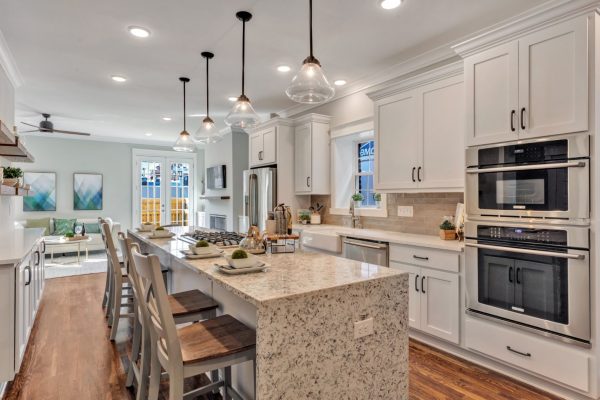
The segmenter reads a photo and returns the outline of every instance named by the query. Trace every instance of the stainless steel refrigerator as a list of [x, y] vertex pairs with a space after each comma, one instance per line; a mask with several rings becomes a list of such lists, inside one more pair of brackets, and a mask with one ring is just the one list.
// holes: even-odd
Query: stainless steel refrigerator
[[244, 208], [244, 214], [239, 226], [241, 232], [247, 231], [249, 226], [257, 226], [262, 233], [266, 228], [266, 220], [269, 212], [273, 211], [277, 203], [277, 168], [258, 168], [243, 171], [243, 178]]

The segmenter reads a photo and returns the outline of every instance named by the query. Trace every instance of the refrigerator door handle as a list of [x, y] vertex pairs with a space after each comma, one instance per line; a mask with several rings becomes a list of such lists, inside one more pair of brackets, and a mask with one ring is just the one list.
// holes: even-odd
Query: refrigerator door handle
[[249, 206], [248, 219], [249, 227], [258, 224], [257, 217], [257, 211], [256, 207], [257, 203], [257, 175], [252, 172], [249, 176]]

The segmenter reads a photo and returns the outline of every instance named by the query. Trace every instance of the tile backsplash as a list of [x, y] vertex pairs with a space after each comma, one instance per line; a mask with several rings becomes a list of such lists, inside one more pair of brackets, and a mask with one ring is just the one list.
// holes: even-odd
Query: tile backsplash
[[[457, 203], [464, 203], [464, 193], [398, 193], [396, 194], [387, 194], [387, 201], [388, 217], [361, 217], [362, 228], [421, 234], [438, 235], [439, 226], [444, 216], [454, 215]], [[330, 196], [312, 196], [311, 201], [313, 205], [317, 202], [326, 205], [323, 214], [323, 223], [328, 224], [350, 226], [350, 216], [333, 215], [329, 213], [331, 202]], [[413, 217], [398, 217], [398, 206], [413, 206]]]

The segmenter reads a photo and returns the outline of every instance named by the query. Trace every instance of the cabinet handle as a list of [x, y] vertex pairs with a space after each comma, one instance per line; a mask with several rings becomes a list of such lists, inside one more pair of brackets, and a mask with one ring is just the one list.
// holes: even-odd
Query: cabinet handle
[[423, 167], [419, 166], [417, 172], [417, 178], [419, 182], [423, 181], [421, 179], [421, 172], [422, 168]]
[[310, 187], [310, 177], [307, 177], [306, 180], [307, 187]]
[[35, 266], [39, 266], [40, 265], [41, 257], [40, 253], [39, 251], [35, 251], [34, 253], [36, 256], [35, 262]]
[[262, 157], [263, 151], [259, 151], [258, 156], [259, 160], [263, 160], [263, 155]]
[[415, 177], [415, 173], [416, 167], [413, 167], [412, 170], [412, 181], [415, 182], [416, 182]]
[[424, 295], [426, 293], [424, 289], [425, 285], [424, 287], [424, 281], [425, 283], [426, 276], [422, 276], [421, 281], [421, 291]]
[[521, 268], [517, 268], [516, 271], [516, 280], [517, 284], [521, 284], [520, 274]]
[[526, 129], [524, 118], [525, 108], [524, 106], [521, 110], [520, 115], [521, 125], [521, 129]]
[[413, 254], [413, 258], [416, 259], [426, 261], [430, 260], [429, 259], [429, 257], [425, 257], [414, 255]]
[[418, 283], [419, 276], [418, 273], [415, 277], [415, 291], [418, 293], [419, 292]]
[[44, 240], [42, 240], [43, 247], [42, 249], [42, 253], [44, 253], [45, 255], [46, 251], [46, 244]]
[[513, 267], [509, 267], [508, 279], [510, 283], [513, 283], [514, 279], [513, 276], [514, 272]]
[[32, 275], [30, 266], [26, 266], [25, 269], [28, 273], [28, 278], [25, 284], [25, 286], [27, 286], [31, 284]]
[[510, 120], [511, 131], [515, 132], [514, 122], [514, 118], [516, 114], [516, 111], [511, 109]]
[[525, 357], [530, 357], [532, 356], [531, 353], [527, 352], [527, 353], [516, 350], [512, 348], [510, 347], [512, 346], [506, 346], [506, 349], [509, 351]]

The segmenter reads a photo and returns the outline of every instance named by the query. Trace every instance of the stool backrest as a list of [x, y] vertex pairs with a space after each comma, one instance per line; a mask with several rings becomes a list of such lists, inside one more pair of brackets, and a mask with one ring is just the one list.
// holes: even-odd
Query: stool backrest
[[[138, 289], [137, 275], [135, 269], [131, 267], [130, 246], [134, 245], [133, 241], [122, 232], [118, 232], [118, 241], [122, 256], [124, 267], [126, 268], [128, 276], [132, 282], [132, 286], [135, 296], [135, 293]], [[139, 252], [139, 245], [135, 243], [138, 247]]]
[[105, 244], [107, 256], [109, 271], [112, 275], [115, 286], [114, 285], [115, 290], [120, 290], [122, 283], [122, 275], [121, 271], [120, 264], [110, 228], [107, 223], [102, 223], [101, 227], [105, 240]]
[[142, 295], [140, 301], [148, 314], [148, 320], [157, 343], [157, 348], [170, 363], [183, 364], [180, 344], [165, 285], [162, 274], [159, 258], [155, 255], [144, 255], [139, 252], [139, 248], [131, 246], [131, 258], [135, 267], [140, 285]]

